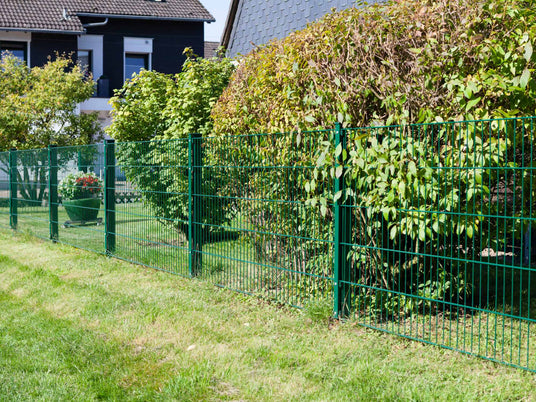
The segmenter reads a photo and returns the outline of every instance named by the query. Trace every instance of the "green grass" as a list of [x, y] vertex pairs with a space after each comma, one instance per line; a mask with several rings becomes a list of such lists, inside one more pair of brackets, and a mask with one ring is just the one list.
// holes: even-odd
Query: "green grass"
[[[221, 286], [243, 292], [255, 294], [262, 294], [286, 303], [301, 306], [306, 298], [306, 288], [313, 288], [322, 281], [303, 275], [299, 279], [301, 287], [296, 286], [296, 275], [280, 269], [266, 269], [265, 264], [273, 266], [277, 263], [259, 260], [251, 243], [246, 237], [237, 238], [237, 232], [229, 232], [216, 241], [207, 240], [203, 247], [203, 278]], [[188, 254], [188, 244], [185, 236], [151, 216], [151, 211], [141, 203], [116, 204], [116, 249], [112, 256], [131, 262], [183, 276], [189, 276]], [[92, 225], [63, 228], [63, 223], [69, 219], [64, 208], [60, 206], [58, 211], [59, 235], [58, 242], [103, 254], [105, 253], [105, 230], [103, 225]], [[43, 206], [18, 208], [18, 231], [45, 239], [49, 238], [49, 221], [48, 208]], [[237, 217], [230, 225], [234, 228], [246, 229], [247, 223], [243, 217]], [[329, 280], [324, 280], [324, 286], [332, 287]], [[10, 223], [6, 212], [5, 228]], [[102, 206], [98, 217], [104, 217]]]
[[63, 246], [40, 242], [31, 238], [0, 230], [0, 400], [195, 400], [531, 400], [536, 390], [534, 374], [358, 327], [351, 323], [341, 324], [329, 321], [325, 316], [329, 309], [319, 301], [302, 311], [265, 303], [253, 298], [219, 289], [203, 281], [185, 279]]

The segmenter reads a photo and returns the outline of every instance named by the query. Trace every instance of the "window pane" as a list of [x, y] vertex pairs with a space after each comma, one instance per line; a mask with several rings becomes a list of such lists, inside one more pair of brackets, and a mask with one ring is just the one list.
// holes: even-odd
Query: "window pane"
[[9, 52], [22, 61], [26, 61], [26, 43], [22, 42], [18, 42], [0, 41], [0, 53], [4, 54], [5, 52]]
[[92, 72], [91, 57], [91, 51], [83, 50], [79, 50], [78, 53], [78, 61], [81, 67], [81, 68], [85, 69], [87, 73]]
[[141, 69], [148, 69], [148, 55], [132, 54], [125, 54], [125, 79], [131, 78], [134, 73], [139, 73]]

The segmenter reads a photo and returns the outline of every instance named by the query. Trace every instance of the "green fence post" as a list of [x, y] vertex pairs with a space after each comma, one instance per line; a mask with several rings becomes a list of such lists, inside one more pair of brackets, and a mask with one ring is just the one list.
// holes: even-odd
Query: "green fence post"
[[105, 212], [105, 242], [106, 254], [110, 255], [115, 252], [116, 242], [116, 225], [115, 202], [115, 144], [114, 140], [106, 140], [104, 144], [105, 160], [104, 202]]
[[202, 231], [201, 213], [203, 200], [199, 197], [201, 193], [202, 173], [202, 138], [200, 134], [190, 134], [188, 146], [189, 184], [189, 264], [190, 274], [193, 278], [201, 273], [202, 265]]
[[337, 161], [337, 166], [343, 166], [342, 173], [334, 178], [334, 194], [343, 194], [334, 203], [334, 232], [333, 236], [334, 244], [334, 318], [342, 318], [347, 316], [350, 307], [350, 287], [348, 283], [350, 276], [350, 265], [348, 262], [349, 246], [351, 239], [351, 209], [346, 205], [345, 194], [346, 186], [343, 153], [345, 153], [347, 145], [346, 130], [343, 129], [341, 124], [337, 123], [335, 131], [335, 149], [338, 154]]
[[18, 220], [17, 211], [17, 191], [18, 187], [17, 182], [17, 150], [13, 148], [9, 150], [9, 165], [10, 199], [10, 225], [13, 230], [17, 229]]
[[49, 203], [49, 217], [50, 239], [55, 242], [59, 239], [58, 220], [58, 170], [57, 149], [57, 145], [49, 145], [48, 150], [49, 178], [48, 183]]

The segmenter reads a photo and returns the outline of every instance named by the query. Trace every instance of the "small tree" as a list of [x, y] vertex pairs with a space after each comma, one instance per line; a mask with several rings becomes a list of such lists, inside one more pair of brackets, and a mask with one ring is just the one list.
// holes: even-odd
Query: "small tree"
[[[155, 215], [185, 234], [188, 229], [188, 137], [190, 133], [210, 134], [212, 129], [211, 110], [228, 83], [229, 78], [234, 69], [233, 65], [229, 59], [205, 59], [194, 56], [190, 49], [186, 49], [187, 59], [181, 72], [175, 75], [170, 75], [149, 71], [143, 71], [126, 82], [123, 88], [111, 99], [113, 122], [106, 132], [113, 138], [120, 141], [139, 141], [137, 142], [121, 142], [116, 145], [116, 156], [128, 180], [142, 192], [143, 199]], [[204, 223], [211, 223], [216, 226], [225, 222], [230, 218], [231, 204], [227, 203], [216, 208], [208, 203], [203, 203], [202, 219]], [[203, 177], [203, 194], [217, 194], [219, 188], [226, 185], [229, 180], [216, 172], [211, 172], [210, 176]], [[210, 163], [211, 155], [206, 151], [203, 163]]]
[[[9, 53], [4, 53], [0, 60], [0, 149], [5, 150], [16, 148], [20, 150], [40, 148], [53, 144], [60, 146], [89, 144], [101, 136], [96, 114], [78, 114], [76, 110], [78, 104], [90, 98], [94, 91], [94, 83], [81, 67], [75, 64], [69, 56], [59, 54], [53, 61], [51, 57], [43, 67], [28, 68], [25, 64]], [[46, 181], [46, 176], [43, 168], [46, 164], [46, 152], [20, 153], [21, 164], [26, 167], [19, 171], [19, 179], [21, 195], [25, 198], [39, 201], [43, 199]], [[8, 161], [4, 157], [0, 169], [7, 172]]]

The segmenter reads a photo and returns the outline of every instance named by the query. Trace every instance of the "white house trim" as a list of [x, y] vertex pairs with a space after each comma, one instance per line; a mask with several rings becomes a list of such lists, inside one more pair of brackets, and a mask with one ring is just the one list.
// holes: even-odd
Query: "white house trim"
[[92, 61], [93, 77], [95, 81], [99, 79], [103, 74], [103, 35], [79, 35], [77, 39], [78, 43], [78, 50], [90, 50], [92, 53]]

